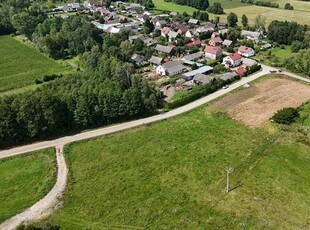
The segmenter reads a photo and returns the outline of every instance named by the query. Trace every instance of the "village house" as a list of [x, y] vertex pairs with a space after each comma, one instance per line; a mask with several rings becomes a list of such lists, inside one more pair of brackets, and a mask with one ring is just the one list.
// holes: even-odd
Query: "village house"
[[252, 71], [251, 70], [258, 66], [258, 62], [254, 60], [247, 58], [242, 58], [242, 67], [248, 71]]
[[174, 47], [170, 46], [165, 46], [158, 44], [157, 44], [155, 48], [155, 50], [159, 52], [159, 53], [163, 53], [167, 54], [172, 55], [174, 51]]
[[137, 17], [138, 20], [144, 23], [148, 18], [149, 20], [149, 16], [145, 14], [138, 14]]
[[222, 64], [223, 64], [227, 67], [231, 67], [229, 68], [235, 67], [240, 65], [242, 61], [242, 56], [241, 58], [240, 54], [237, 53], [233, 53], [228, 56], [224, 58]]
[[179, 37], [180, 37], [180, 34], [177, 32], [170, 30], [168, 34], [169, 42], [171, 42], [175, 40]]
[[150, 38], [148, 37], [141, 40], [148, 46], [152, 46], [157, 44], [157, 43], [156, 39]]
[[196, 37], [195, 36], [195, 31], [192, 29], [188, 30], [185, 34], [185, 37], [192, 38]]
[[171, 28], [179, 33], [179, 34], [184, 35], [185, 35], [185, 34], [188, 30], [187, 26], [183, 24], [177, 23], [176, 25], [175, 23], [171, 25]]
[[221, 46], [223, 42], [223, 41], [220, 37], [218, 32], [213, 32], [211, 36], [211, 38], [208, 44], [211, 46]]
[[162, 75], [173, 76], [177, 74], [181, 73], [187, 68], [179, 61], [171, 61], [159, 66], [156, 69], [156, 73]]
[[217, 60], [215, 59], [220, 59], [222, 56], [222, 50], [218, 47], [210, 46], [206, 46], [204, 50], [205, 54], [205, 57], [210, 59]]
[[201, 42], [198, 38], [197, 40], [192, 41], [186, 44], [187, 47], [195, 47], [193, 46], [200, 47], [201, 46]]
[[262, 37], [261, 33], [259, 32], [252, 31], [242, 30], [241, 33], [241, 37], [246, 39], [251, 40], [257, 43]]
[[203, 66], [199, 68], [186, 73], [182, 74], [182, 78], [187, 81], [192, 80], [195, 75], [200, 73], [201, 74], [205, 74], [205, 73], [207, 74], [212, 72], [213, 70], [214, 69], [210, 66]]
[[156, 27], [158, 27], [162, 28], [166, 26], [167, 25], [167, 21], [165, 20], [157, 20], [155, 24]]
[[189, 19], [188, 24], [198, 25], [199, 24], [199, 20], [195, 19]]
[[246, 57], [250, 57], [255, 55], [255, 53], [254, 49], [253, 49], [249, 47], [244, 46], [240, 46], [238, 50], [238, 53], [242, 56]]
[[215, 78], [213, 77], [208, 76], [204, 74], [199, 73], [197, 74], [193, 77], [193, 83], [200, 86], [200, 85], [204, 85], [211, 84], [214, 82]]
[[169, 32], [170, 32], [170, 28], [169, 27], [165, 27], [163, 28], [162, 28], [161, 32], [161, 36], [165, 37], [166, 38], [167, 37]]
[[157, 66], [161, 64], [162, 64], [163, 60], [164, 59], [156, 56], [153, 56], [148, 60], [150, 64]]
[[212, 37], [208, 43], [210, 46], [221, 46], [223, 42], [223, 40], [219, 37]]
[[233, 42], [231, 40], [225, 39], [222, 44], [223, 46], [228, 47], [232, 46]]
[[242, 67], [240, 67], [234, 71], [240, 76], [245, 76], [247, 74], [247, 70]]
[[210, 27], [200, 27], [196, 29], [196, 33], [199, 34], [201, 34], [209, 32], [214, 32], [214, 28]]
[[203, 52], [199, 52], [195, 53], [186, 55], [182, 58], [184, 61], [195, 61], [201, 59], [203, 56]]
[[272, 45], [269, 43], [267, 43], [263, 45], [260, 47], [260, 50], [266, 50], [272, 48]]
[[132, 62], [133, 61], [138, 65], [139, 65], [146, 61], [146, 58], [142, 55], [137, 54], [133, 54], [131, 58]]
[[205, 28], [209, 28], [207, 27], [211, 28], [210, 27], [214, 29], [215, 29], [216, 25], [216, 24], [209, 22], [208, 21], [205, 25]]

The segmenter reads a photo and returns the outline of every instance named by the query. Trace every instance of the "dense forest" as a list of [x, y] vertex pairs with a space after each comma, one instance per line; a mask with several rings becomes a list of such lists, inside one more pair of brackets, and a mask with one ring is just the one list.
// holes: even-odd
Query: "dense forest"
[[273, 21], [268, 27], [268, 31], [267, 35], [268, 39], [269, 39], [280, 44], [288, 45], [292, 45], [292, 50], [293, 52], [297, 52], [302, 49], [310, 48], [310, 28], [306, 25], [301, 25], [295, 22], [279, 21]]
[[160, 96], [157, 90], [142, 77], [134, 75], [134, 70], [132, 65], [128, 63], [123, 63], [115, 58], [110, 58], [102, 57], [99, 61], [98, 72], [96, 75], [82, 74], [77, 74], [56, 80], [37, 89], [37, 90], [0, 98], [0, 147], [3, 147], [23, 142], [33, 138], [45, 137], [58, 132], [62, 133], [71, 130], [108, 124], [140, 115], [154, 113], [156, 110]]
[[209, 1], [207, 0], [164, 0], [167, 2], [174, 2], [181, 5], [185, 5], [193, 7], [200, 10], [206, 10], [209, 6]]

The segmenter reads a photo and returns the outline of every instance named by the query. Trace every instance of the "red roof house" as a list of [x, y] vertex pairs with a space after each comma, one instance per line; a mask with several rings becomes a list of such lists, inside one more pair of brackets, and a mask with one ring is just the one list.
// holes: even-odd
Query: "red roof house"
[[212, 59], [217, 60], [215, 59], [220, 59], [222, 56], [222, 50], [218, 47], [210, 46], [206, 46], [204, 50], [205, 54], [206, 57]]

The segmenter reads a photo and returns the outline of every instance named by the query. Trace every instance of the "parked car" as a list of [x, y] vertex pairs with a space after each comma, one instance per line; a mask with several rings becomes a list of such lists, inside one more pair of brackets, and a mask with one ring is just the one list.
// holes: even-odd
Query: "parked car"
[[229, 88], [229, 85], [224, 85], [222, 88], [222, 89], [226, 89]]

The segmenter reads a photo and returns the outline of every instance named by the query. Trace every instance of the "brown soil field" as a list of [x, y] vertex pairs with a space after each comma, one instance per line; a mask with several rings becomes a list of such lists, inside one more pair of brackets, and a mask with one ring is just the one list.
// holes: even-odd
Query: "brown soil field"
[[257, 127], [272, 117], [276, 111], [285, 107], [298, 107], [304, 102], [310, 99], [310, 86], [296, 81], [284, 78], [267, 78], [262, 81], [257, 83], [249, 88], [242, 89], [234, 93], [229, 94], [213, 104], [211, 107], [221, 111], [227, 112], [231, 117], [251, 127]]

